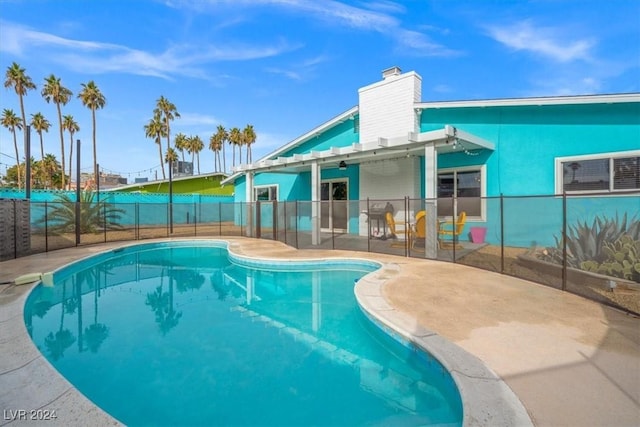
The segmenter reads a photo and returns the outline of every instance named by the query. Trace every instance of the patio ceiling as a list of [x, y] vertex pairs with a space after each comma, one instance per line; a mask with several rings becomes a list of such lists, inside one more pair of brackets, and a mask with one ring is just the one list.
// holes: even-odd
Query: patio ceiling
[[416, 156], [424, 155], [425, 146], [435, 144], [436, 151], [441, 154], [459, 151], [472, 151], [484, 149], [494, 150], [494, 144], [476, 136], [446, 124], [442, 129], [419, 133], [409, 133], [406, 137], [386, 138], [380, 138], [376, 141], [361, 143], [354, 143], [350, 146], [342, 147], [334, 147], [321, 151], [313, 151], [303, 154], [296, 154], [286, 157], [278, 157], [274, 159], [264, 159], [254, 163], [241, 165], [235, 168], [233, 176], [227, 178], [225, 182], [233, 180], [235, 176], [248, 172], [264, 172], [268, 171], [290, 173], [297, 173], [303, 170], [307, 170], [312, 162], [317, 161], [321, 167], [337, 167], [342, 160], [347, 164], [358, 164], [365, 161], [391, 159], [415, 155]]

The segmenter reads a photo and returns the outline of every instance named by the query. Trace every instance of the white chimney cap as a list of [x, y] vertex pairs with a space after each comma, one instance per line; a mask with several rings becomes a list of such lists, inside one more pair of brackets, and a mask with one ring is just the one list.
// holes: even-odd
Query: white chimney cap
[[390, 68], [389, 68], [382, 71], [382, 77], [385, 79], [392, 76], [399, 75], [401, 74], [401, 70], [399, 67], [395, 66]]

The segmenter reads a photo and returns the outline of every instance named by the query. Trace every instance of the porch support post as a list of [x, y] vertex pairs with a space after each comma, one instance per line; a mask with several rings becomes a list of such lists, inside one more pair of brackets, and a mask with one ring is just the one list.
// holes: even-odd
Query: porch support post
[[246, 179], [245, 186], [246, 195], [245, 193], [246, 207], [246, 237], [252, 237], [254, 233], [253, 226], [253, 209], [254, 177], [254, 172], [247, 172], [245, 175]]
[[320, 166], [316, 160], [311, 163], [311, 204], [312, 202], [311, 211], [312, 245], [318, 245], [321, 243], [320, 234], [320, 203], [321, 179]]
[[425, 223], [427, 228], [425, 234], [425, 258], [429, 258], [433, 259], [437, 258], [438, 242], [437, 199], [437, 151], [434, 143], [425, 145], [425, 154], [424, 158], [425, 164], [425, 177], [426, 219]]

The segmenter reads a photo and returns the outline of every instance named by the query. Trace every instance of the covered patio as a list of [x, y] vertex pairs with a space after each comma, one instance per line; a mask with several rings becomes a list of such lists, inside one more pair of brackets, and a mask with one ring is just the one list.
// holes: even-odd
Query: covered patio
[[[495, 147], [493, 143], [450, 125], [445, 125], [443, 128], [419, 133], [409, 132], [405, 137], [383, 138], [364, 143], [356, 143], [343, 147], [331, 147], [324, 150], [260, 160], [254, 163], [242, 165], [235, 169], [236, 173], [221, 183], [232, 182], [241, 174], [245, 176], [245, 201], [254, 202], [254, 180], [256, 175], [265, 172], [273, 172], [295, 174], [310, 172], [311, 178], [310, 190], [311, 198], [311, 245], [322, 246], [321, 231], [321, 170], [326, 169], [345, 169], [352, 165], [363, 165], [370, 162], [389, 161], [414, 158], [422, 162], [424, 172], [424, 182], [413, 174], [410, 184], [414, 190], [414, 194], [403, 194], [402, 196], [419, 197], [420, 188], [424, 188], [425, 209], [426, 213], [425, 230], [426, 239], [424, 257], [434, 259], [438, 257], [438, 248], [437, 233], [426, 231], [438, 229], [437, 204], [438, 167], [437, 160], [438, 155], [462, 151], [471, 153], [486, 150], [493, 151]], [[374, 199], [380, 196], [373, 190], [363, 191], [361, 179], [360, 186], [360, 199], [369, 198]], [[246, 220], [248, 230], [253, 230], [255, 225], [253, 214], [249, 211]], [[401, 181], [403, 177], [390, 176], [389, 180]], [[416, 115], [421, 114], [418, 108]]]

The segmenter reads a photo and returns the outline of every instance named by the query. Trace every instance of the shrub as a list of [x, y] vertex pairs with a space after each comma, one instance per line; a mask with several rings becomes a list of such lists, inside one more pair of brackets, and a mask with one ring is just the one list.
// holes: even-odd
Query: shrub
[[[590, 226], [586, 221], [567, 227], [567, 266], [590, 271], [596, 271], [616, 277], [633, 276], [637, 262], [633, 256], [639, 253], [634, 251], [640, 240], [640, 221], [635, 216], [627, 224], [627, 214], [623, 215], [622, 220], [602, 217], [596, 217]], [[554, 236], [556, 247], [548, 247], [539, 255], [541, 259], [559, 264], [563, 264], [563, 244], [562, 235]]]
[[[104, 201], [94, 202], [95, 193], [91, 192], [82, 192], [80, 202], [80, 233], [94, 233], [101, 229], [118, 229], [122, 228], [118, 222], [123, 211]], [[51, 231], [63, 233], [68, 232], [74, 232], [76, 223], [76, 204], [68, 194], [61, 194], [56, 201], [55, 206], [48, 214], [46, 218], [41, 219], [35, 223], [41, 224], [47, 221]]]
[[612, 276], [640, 282], [640, 240], [633, 240], [630, 236], [625, 234], [613, 243], [605, 242], [604, 252], [607, 254], [607, 259], [604, 263], [599, 263], [593, 260], [585, 261], [580, 265], [582, 269]]

